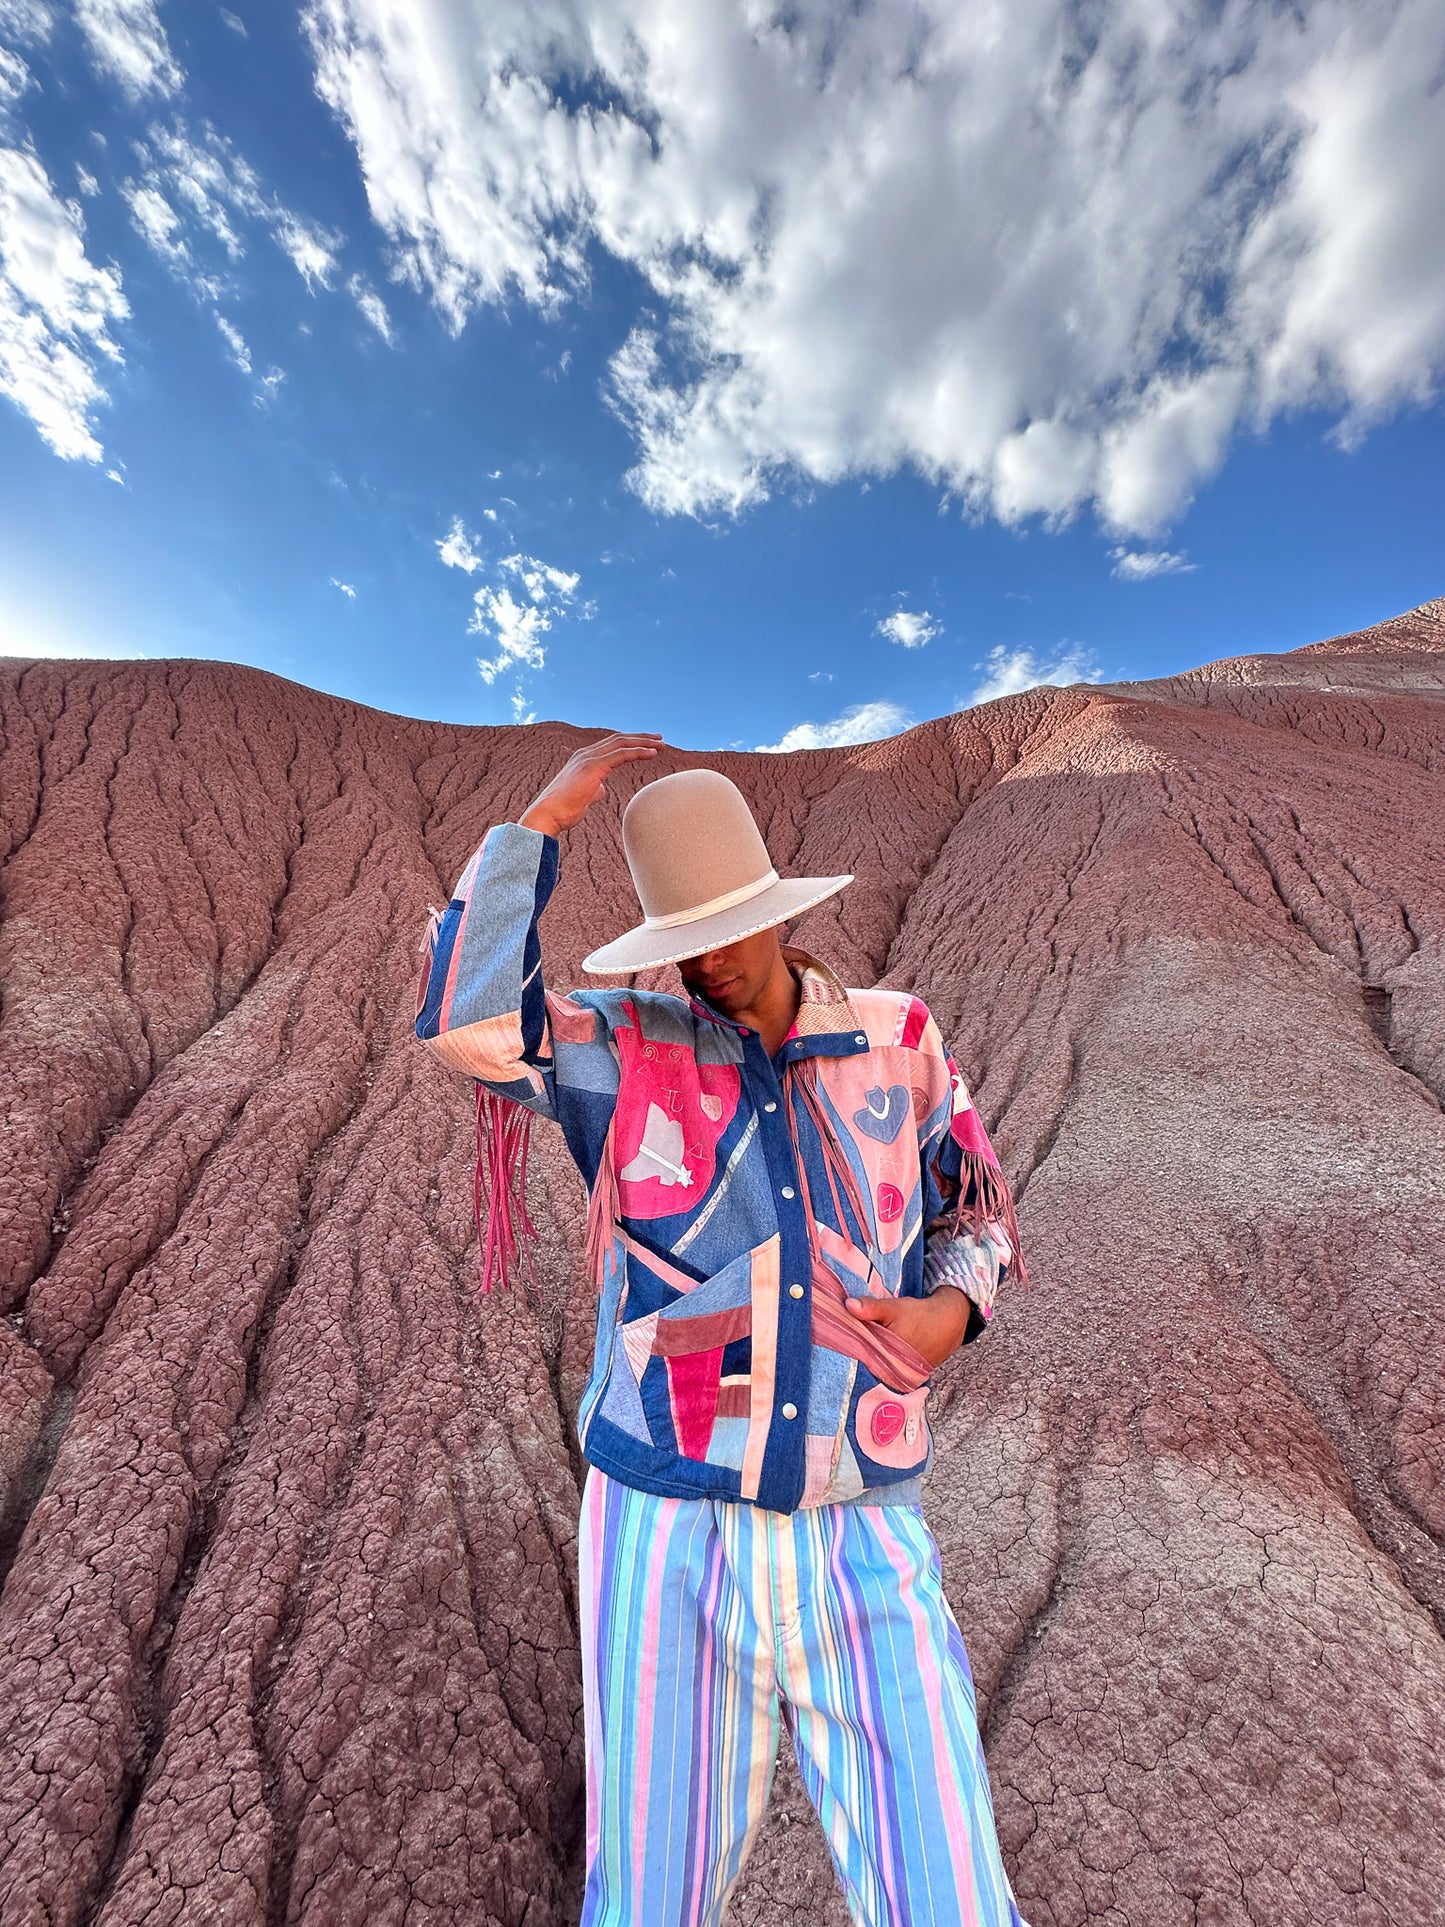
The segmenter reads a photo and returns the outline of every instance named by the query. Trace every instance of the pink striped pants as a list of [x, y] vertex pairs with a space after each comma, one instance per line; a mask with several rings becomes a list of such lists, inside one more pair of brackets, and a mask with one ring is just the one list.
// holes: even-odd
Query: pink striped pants
[[868, 1927], [1025, 1927], [1002, 1862], [964, 1642], [941, 1589], [937, 1547], [917, 1507], [829, 1505], [782, 1515], [735, 1502], [662, 1498], [627, 1487], [593, 1468], [584, 1490], [580, 1555], [587, 1764], [587, 1876], [582, 1927], [712, 1927], [720, 1921], [765, 1811], [782, 1721], [789, 1727], [804, 1783], [819, 1814], [854, 1920]]

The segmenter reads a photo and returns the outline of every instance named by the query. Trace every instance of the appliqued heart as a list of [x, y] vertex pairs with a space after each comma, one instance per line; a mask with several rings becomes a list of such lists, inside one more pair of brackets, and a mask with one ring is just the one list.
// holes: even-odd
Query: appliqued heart
[[894, 1084], [885, 1091], [882, 1087], [873, 1087], [864, 1093], [864, 1104], [854, 1115], [853, 1122], [863, 1134], [881, 1143], [891, 1143], [898, 1135], [906, 1118], [912, 1114], [912, 1102], [909, 1088]]

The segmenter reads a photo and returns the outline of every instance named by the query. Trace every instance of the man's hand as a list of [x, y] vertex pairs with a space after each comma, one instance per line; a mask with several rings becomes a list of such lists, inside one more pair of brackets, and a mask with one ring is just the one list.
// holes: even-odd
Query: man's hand
[[519, 819], [522, 825], [553, 835], [574, 826], [604, 791], [606, 778], [621, 763], [655, 757], [664, 739], [656, 732], [627, 733], [614, 732], [577, 751], [554, 777]]
[[933, 1367], [937, 1367], [959, 1347], [968, 1325], [970, 1301], [965, 1293], [954, 1286], [941, 1285], [928, 1297], [890, 1297], [847, 1298], [845, 1307], [855, 1318], [885, 1326], [913, 1347]]

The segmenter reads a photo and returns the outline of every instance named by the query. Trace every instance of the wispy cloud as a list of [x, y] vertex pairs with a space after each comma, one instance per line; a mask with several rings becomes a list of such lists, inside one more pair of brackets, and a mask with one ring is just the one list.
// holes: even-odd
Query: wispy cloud
[[775, 753], [840, 747], [876, 741], [899, 733], [912, 725], [912, 718], [904, 708], [891, 701], [880, 700], [853, 706], [831, 721], [821, 723], [803, 722], [795, 725], [776, 743], [755, 745], [760, 752]]
[[1090, 650], [1066, 643], [1055, 657], [1041, 657], [1026, 647], [1011, 650], [1002, 644], [991, 650], [985, 662], [975, 666], [985, 671], [983, 678], [960, 707], [970, 707], [1039, 686], [1100, 681], [1102, 674]]
[[470, 575], [483, 567], [483, 556], [475, 546], [475, 539], [466, 529], [460, 517], [454, 517], [447, 534], [435, 543], [441, 561], [445, 566], [459, 569]]
[[180, 119], [152, 125], [136, 149], [140, 173], [121, 187], [135, 226], [150, 246], [204, 298], [214, 298], [223, 276], [247, 255], [247, 229], [260, 229], [281, 250], [311, 291], [330, 286], [337, 271], [342, 236], [290, 208], [267, 190], [252, 166], [226, 137], [207, 121], [194, 131]]
[[253, 366], [251, 354], [248, 346], [238, 330], [224, 315], [216, 314], [217, 326], [226, 344], [233, 362], [244, 374], [251, 375]]
[[1123, 581], [1141, 581], [1168, 574], [1193, 571], [1198, 566], [1190, 562], [1184, 552], [1155, 551], [1131, 551], [1122, 545], [1110, 550], [1115, 565], [1110, 573]]
[[330, 580], [330, 584], [347, 598], [352, 600], [356, 600], [357, 592], [354, 586], [333, 576]]
[[921, 648], [939, 635], [941, 629], [927, 610], [912, 612], [900, 609], [878, 623], [875, 632], [890, 641], [907, 649]]
[[[491, 685], [499, 675], [523, 667], [539, 671], [545, 665], [546, 649], [542, 639], [552, 628], [554, 620], [574, 604], [580, 576], [519, 552], [502, 559], [497, 568], [512, 581], [484, 586], [476, 590], [470, 632], [487, 638], [493, 646], [493, 654], [476, 659], [483, 681]], [[517, 583], [520, 593], [514, 593], [511, 582]]]
[[45, 441], [61, 457], [99, 462], [104, 452], [93, 428], [94, 413], [106, 397], [100, 374], [106, 363], [117, 364], [123, 358], [112, 328], [130, 314], [117, 269], [90, 261], [85, 248], [85, 224], [77, 202], [61, 199], [37, 157], [30, 151], [0, 146], [0, 388], [33, 422]]
[[313, 293], [318, 286], [329, 287], [337, 265], [338, 235], [291, 211], [273, 203], [270, 220], [275, 241], [287, 256]]
[[172, 54], [169, 43], [152, 0], [73, 0], [74, 14], [97, 70], [115, 80], [132, 100], [153, 93], [170, 96], [180, 89], [184, 77]]
[[380, 296], [368, 284], [362, 276], [354, 274], [348, 279], [347, 289], [355, 301], [362, 315], [389, 346], [394, 342], [393, 327], [388, 309]]

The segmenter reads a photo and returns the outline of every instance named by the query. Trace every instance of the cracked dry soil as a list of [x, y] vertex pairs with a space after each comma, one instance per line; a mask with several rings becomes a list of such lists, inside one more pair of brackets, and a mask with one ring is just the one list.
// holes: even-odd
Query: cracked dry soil
[[[532, 1197], [543, 1233], [540, 1293], [480, 1299], [472, 1218], [469, 1098], [413, 1045], [416, 944], [489, 822], [516, 814], [581, 737], [567, 727], [464, 729], [396, 719], [264, 675], [203, 663], [7, 663], [0, 762], [0, 1916], [8, 1927], [214, 1922], [554, 1923], [577, 1917], [584, 1789], [574, 1574], [579, 1463], [571, 1432], [591, 1342], [591, 1306], [580, 1282], [581, 1190], [559, 1139], [538, 1131]], [[1291, 656], [1246, 657], [1152, 684], [1036, 691], [913, 730], [903, 739], [837, 752], [711, 758], [752, 797], [783, 866], [859, 881], [799, 926], [851, 981], [915, 987], [936, 1010], [1020, 1193], [1035, 1280], [946, 1368], [928, 1509], [973, 1665], [999, 1826], [1016, 1891], [1033, 1927], [1428, 1927], [1445, 1865], [1445, 603]], [[563, 882], [543, 928], [555, 985], [580, 981], [579, 959], [634, 918], [615, 828], [630, 783], [697, 759], [674, 754], [621, 777], [564, 852]], [[794, 1777], [781, 1771], [771, 1814], [733, 1911], [737, 1923], [843, 1920], [822, 1844]]]

